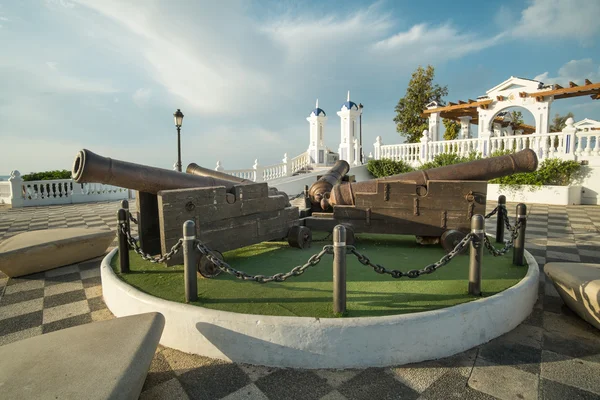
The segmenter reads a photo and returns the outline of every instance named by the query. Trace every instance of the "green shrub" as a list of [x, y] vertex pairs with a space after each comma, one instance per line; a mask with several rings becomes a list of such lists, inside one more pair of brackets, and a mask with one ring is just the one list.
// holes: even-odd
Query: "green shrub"
[[414, 169], [404, 161], [394, 161], [390, 159], [383, 159], [379, 160], [369, 160], [367, 166], [368, 171], [375, 177], [379, 178], [399, 174], [414, 171]]
[[65, 170], [52, 170], [54, 171], [49, 171], [33, 173], [28, 174], [21, 176], [24, 181], [51, 180], [60, 179], [71, 179], [71, 171]]
[[520, 185], [530, 185], [534, 187], [540, 187], [544, 185], [548, 185], [567, 186], [574, 182], [579, 177], [581, 170], [581, 166], [578, 162], [570, 160], [563, 160], [556, 158], [549, 158], [542, 162], [536, 171], [527, 173], [519, 173], [491, 180], [490, 179], [489, 183], [501, 184], [501, 188], [507, 188], [511, 190], [516, 190], [520, 189]]
[[422, 170], [457, 164], [471, 161], [482, 158], [480, 154], [476, 152], [471, 152], [467, 157], [461, 156], [454, 153], [445, 153], [439, 154], [434, 157], [432, 161], [422, 164], [418, 169]]

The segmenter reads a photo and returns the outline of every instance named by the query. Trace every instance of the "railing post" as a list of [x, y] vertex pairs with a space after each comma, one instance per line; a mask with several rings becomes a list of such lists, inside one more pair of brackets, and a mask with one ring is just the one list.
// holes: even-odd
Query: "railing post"
[[519, 229], [518, 236], [514, 239], [513, 248], [513, 264], [519, 266], [524, 266], [524, 258], [525, 236], [527, 213], [527, 208], [525, 204], [519, 203], [517, 206], [517, 215], [515, 227], [519, 224]]
[[197, 280], [197, 258], [198, 256], [195, 247], [196, 238], [195, 236], [196, 230], [194, 221], [188, 219], [183, 225], [183, 247], [184, 269], [185, 301], [187, 303], [199, 300], [198, 299]]
[[469, 279], [468, 289], [468, 293], [477, 296], [481, 295], [481, 273], [483, 253], [485, 232], [485, 220], [483, 216], [478, 214], [471, 217], [471, 232], [475, 237], [471, 240], [470, 245]]
[[428, 130], [424, 130], [422, 134], [422, 136], [420, 140], [421, 144], [421, 149], [420, 156], [419, 158], [421, 162], [426, 162], [428, 161], [429, 153], [429, 146], [428, 144], [430, 140]]
[[346, 228], [342, 225], [336, 225], [333, 231], [333, 307], [334, 313], [339, 314], [346, 312], [346, 257]]
[[8, 181], [10, 184], [10, 188], [11, 192], [10, 196], [11, 206], [13, 208], [20, 208], [24, 206], [23, 187], [23, 180], [19, 171], [17, 170], [12, 170]]
[[220, 172], [224, 171], [224, 169], [221, 163], [221, 161], [217, 161], [215, 169], [215, 171], [219, 171]]
[[376, 138], [376, 142], [374, 144], [374, 159], [376, 160], [380, 160], [381, 158], [381, 147], [383, 144], [381, 136], [377, 136]]
[[284, 157], [282, 161], [284, 165], [284, 175], [285, 177], [292, 176], [293, 173], [292, 168], [291, 161], [288, 157], [287, 153], [284, 153]]
[[254, 176], [254, 182], [263, 182], [264, 180], [264, 176], [263, 178], [264, 172], [264, 167], [263, 167], [258, 163], [258, 159], [255, 159], [254, 166], [253, 164]]
[[496, 238], [496, 243], [504, 243], [504, 229], [505, 225], [504, 220], [505, 212], [506, 198], [503, 194], [498, 197], [498, 203], [497, 205], [498, 209], [497, 213]]
[[128, 223], [128, 212], [123, 208], [119, 208], [117, 216], [118, 222], [117, 229], [118, 247], [120, 266], [120, 273], [129, 273], [130, 271], [129, 248], [126, 234], [121, 230], [121, 226], [126, 223], [126, 230]]
[[576, 142], [577, 136], [573, 118], [569, 118], [565, 121], [566, 125], [562, 132], [564, 138], [564, 142], [563, 158], [567, 160], [575, 160], [579, 154], [576, 154]]
[[125, 210], [126, 210], [127, 224], [127, 230], [129, 234], [131, 231], [130, 227], [131, 227], [130, 221], [130, 217], [129, 204], [128, 200], [122, 200], [121, 203], [121, 208]]

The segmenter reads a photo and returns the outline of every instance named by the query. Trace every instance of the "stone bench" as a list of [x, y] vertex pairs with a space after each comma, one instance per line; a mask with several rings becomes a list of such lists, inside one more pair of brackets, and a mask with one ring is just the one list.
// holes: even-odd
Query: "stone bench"
[[544, 271], [552, 281], [559, 294], [567, 306], [585, 320], [600, 330], [600, 264], [583, 263], [553, 262], [545, 264]]
[[98, 257], [104, 254], [115, 238], [115, 233], [109, 230], [78, 228], [59, 228], [26, 232], [14, 236], [0, 243], [0, 270], [10, 277], [16, 277], [35, 273], [76, 263]]
[[146, 313], [78, 326], [30, 338], [0, 347], [0, 397], [11, 399], [138, 399], [164, 327], [165, 319], [161, 313]]

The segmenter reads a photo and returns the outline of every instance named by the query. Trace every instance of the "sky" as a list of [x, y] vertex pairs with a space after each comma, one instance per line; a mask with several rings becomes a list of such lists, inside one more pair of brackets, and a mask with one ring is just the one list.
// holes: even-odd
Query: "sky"
[[[434, 65], [437, 83], [448, 86], [447, 102], [475, 98], [513, 75], [568, 86], [568, 82], [600, 81], [600, 0], [468, 1], [276, 1], [227, 0], [219, 1], [170, 0], [0, 0], [0, 176], [16, 169], [23, 173], [70, 168], [78, 150], [85, 148], [103, 156], [171, 169], [177, 158], [177, 135], [172, 115], [179, 108], [185, 115], [181, 132], [183, 167], [192, 162], [211, 168], [220, 160], [225, 169], [251, 168], [256, 158], [264, 166], [280, 162], [285, 153], [294, 158], [308, 148], [309, 126], [306, 120], [319, 98], [319, 105], [328, 114], [324, 142], [336, 152], [340, 133], [338, 112], [350, 89], [351, 101], [363, 103], [363, 142], [366, 155], [379, 135], [385, 144], [402, 143], [393, 123], [394, 106], [405, 93], [412, 72], [420, 65]], [[600, 102], [586, 97], [554, 101], [551, 114], [573, 112], [576, 121], [585, 118], [600, 119]]]

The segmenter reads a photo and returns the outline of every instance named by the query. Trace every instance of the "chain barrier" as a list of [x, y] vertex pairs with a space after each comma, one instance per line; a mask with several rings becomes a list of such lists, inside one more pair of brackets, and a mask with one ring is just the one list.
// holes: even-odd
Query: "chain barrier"
[[369, 266], [376, 272], [380, 274], [388, 274], [395, 278], [407, 277], [412, 278], [416, 278], [424, 274], [430, 274], [449, 263], [456, 256], [463, 251], [468, 244], [476, 236], [472, 233], [469, 233], [456, 245], [454, 249], [442, 257], [438, 262], [430, 264], [419, 270], [411, 270], [406, 273], [395, 269], [389, 270], [382, 266], [383, 265], [373, 263], [366, 255], [362, 254], [353, 246], [347, 246], [350, 253], [354, 254], [358, 259], [361, 264]]
[[260, 283], [266, 283], [274, 281], [278, 282], [282, 282], [291, 277], [302, 275], [308, 267], [316, 266], [321, 261], [323, 256], [327, 254], [333, 254], [333, 246], [331, 245], [324, 246], [320, 252], [312, 255], [305, 264], [294, 267], [293, 269], [286, 273], [278, 273], [271, 276], [257, 275], [251, 275], [245, 272], [237, 270], [232, 267], [227, 263], [219, 258], [214, 252], [201, 242], [197, 240], [196, 247], [200, 253], [207, 257], [214, 265], [222, 271], [234, 276], [239, 279], [253, 281]]
[[125, 234], [127, 241], [131, 248], [145, 260], [154, 263], [162, 263], [168, 260], [179, 251], [182, 247], [183, 243], [183, 239], [179, 239], [177, 243], [173, 245], [170, 251], [166, 254], [155, 257], [148, 254], [144, 253], [137, 243], [136, 239], [131, 236], [130, 232], [127, 231], [126, 224], [122, 223], [120, 226], [121, 234]]
[[134, 216], [133, 218], [133, 214], [127, 210], [127, 212], [129, 216], [130, 221], [137, 225], [138, 223], [137, 219]]
[[514, 230], [508, 229], [511, 230], [511, 236], [510, 240], [505, 240], [505, 244], [504, 248], [497, 250], [493, 245], [490, 240], [488, 235], [486, 234], [484, 238], [484, 242], [485, 246], [488, 250], [494, 257], [501, 256], [505, 254], [514, 246], [514, 240], [518, 237], [521, 224], [521, 221], [518, 220], [514, 227]]
[[491, 217], [496, 214], [501, 206], [502, 205], [498, 205], [489, 213], [483, 218], [488, 219]]

